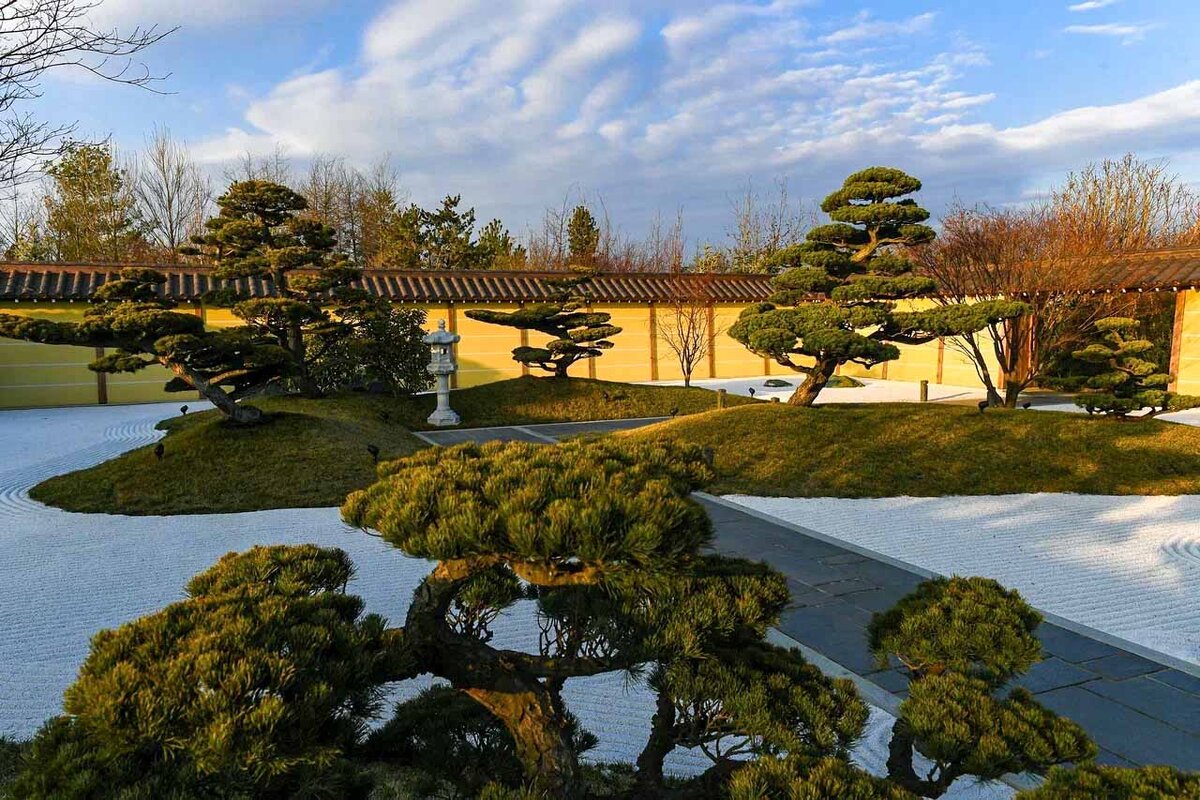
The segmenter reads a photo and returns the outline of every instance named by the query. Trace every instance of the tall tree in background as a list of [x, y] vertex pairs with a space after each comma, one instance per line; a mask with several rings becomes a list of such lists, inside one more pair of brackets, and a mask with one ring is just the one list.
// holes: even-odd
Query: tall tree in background
[[172, 139], [167, 129], [157, 129], [142, 158], [138, 160], [135, 172], [135, 193], [140, 214], [145, 223], [147, 236], [162, 252], [165, 259], [171, 262], [179, 260], [179, 248], [189, 243], [191, 235], [200, 233], [211, 199], [212, 191], [210, 182], [200, 171], [184, 145]]
[[134, 62], [131, 58], [171, 33], [153, 27], [125, 32], [97, 29], [89, 18], [97, 3], [86, 0], [25, 0], [0, 4], [0, 118], [0, 185], [8, 187], [37, 175], [43, 161], [59, 154], [61, 141], [71, 135], [74, 125], [57, 125], [38, 120], [34, 114], [17, 110], [23, 105], [40, 97], [42, 80], [51, 72], [81, 70], [105, 81], [150, 88], [157, 80], [144, 65]]
[[69, 262], [99, 262], [118, 263], [136, 260], [145, 252], [144, 225], [138, 207], [135, 181], [126, 170], [115, 165], [111, 147], [107, 144], [72, 144], [66, 146], [63, 157], [46, 169], [51, 188], [46, 197], [46, 235], [53, 244], [57, 260]]
[[772, 281], [776, 291], [768, 303], [746, 309], [728, 333], [749, 349], [806, 375], [788, 403], [811, 406], [839, 366], [850, 361], [868, 367], [900, 357], [896, 343], [921, 344], [941, 336], [984, 328], [991, 319], [1019, 315], [1024, 308], [996, 304], [958, 305], [917, 312], [896, 311], [896, 301], [930, 296], [937, 286], [931, 278], [914, 275], [912, 262], [893, 251], [896, 247], [912, 247], [932, 241], [935, 232], [923, 224], [930, 214], [907, 196], [921, 189], [920, 181], [895, 168], [872, 167], [850, 175], [840, 189], [827, 196], [820, 207], [835, 221], [810, 230], [804, 243], [772, 253], [772, 263], [786, 268]]
[[477, 244], [480, 254], [480, 263], [492, 269], [513, 270], [523, 269], [526, 264], [526, 249], [515, 240], [499, 219], [494, 219], [481, 229]]
[[762, 195], [750, 184], [733, 203], [734, 223], [728, 234], [730, 242], [725, 251], [725, 271], [761, 273], [778, 271], [781, 265], [767, 260], [771, 256], [803, 242], [806, 231], [814, 224], [814, 216], [792, 201], [787, 180], [776, 180], [774, 196]]
[[333, 319], [324, 305], [341, 300], [360, 301], [361, 295], [348, 287], [362, 272], [348, 265], [337, 251], [334, 233], [331, 227], [302, 215], [308, 205], [303, 197], [281, 184], [253, 180], [235, 183], [216, 201], [221, 213], [206, 223], [207, 233], [194, 237], [191, 252], [202, 253], [213, 260], [215, 276], [226, 279], [251, 277], [271, 281], [273, 297], [247, 298], [224, 293], [212, 299], [232, 304], [234, 313], [252, 327], [271, 335], [280, 347], [289, 352], [295, 363], [295, 381], [301, 392], [309, 396], [321, 393], [309, 373], [313, 353], [309, 352], [309, 339], [315, 334], [325, 334], [342, 324]]
[[426, 269], [442, 270], [473, 269], [479, 265], [479, 252], [474, 240], [475, 212], [473, 208], [460, 211], [461, 195], [447, 195], [436, 210], [421, 212], [421, 223], [423, 252], [422, 265]]
[[569, 256], [573, 266], [588, 270], [594, 266], [600, 242], [600, 230], [592, 213], [585, 205], [577, 205], [573, 211], [567, 225]]

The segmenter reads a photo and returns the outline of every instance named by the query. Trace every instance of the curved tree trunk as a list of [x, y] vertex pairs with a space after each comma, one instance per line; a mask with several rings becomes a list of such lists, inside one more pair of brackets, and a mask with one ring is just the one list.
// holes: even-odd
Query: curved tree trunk
[[240, 425], [255, 425], [264, 421], [263, 413], [257, 407], [238, 404], [220, 387], [210, 383], [197, 375], [182, 364], [159, 359], [165, 366], [194, 388], [232, 421]]
[[567, 735], [562, 716], [557, 710], [551, 693], [535, 680], [524, 680], [516, 676], [498, 681], [495, 688], [465, 688], [465, 692], [486, 708], [505, 725], [514, 739], [517, 755], [536, 788], [554, 798], [571, 798], [577, 771], [577, 759]]
[[902, 719], [898, 719], [894, 724], [889, 745], [889, 752], [887, 761], [888, 779], [920, 797], [937, 798], [945, 794], [953, 780], [951, 776], [944, 774], [933, 780], [920, 779], [913, 766], [913, 761], [915, 746], [915, 736], [907, 723]]
[[827, 384], [833, 375], [838, 363], [833, 361], [826, 360], [817, 362], [807, 374], [805, 379], [788, 400], [789, 405], [805, 407], [811, 407], [821, 391]]
[[646, 744], [637, 759], [636, 790], [636, 797], [654, 797], [662, 793], [664, 786], [663, 764], [666, 757], [675, 747], [675, 740], [672, 732], [675, 722], [675, 708], [667, 691], [661, 690], [657, 694], [657, 705], [650, 734]]

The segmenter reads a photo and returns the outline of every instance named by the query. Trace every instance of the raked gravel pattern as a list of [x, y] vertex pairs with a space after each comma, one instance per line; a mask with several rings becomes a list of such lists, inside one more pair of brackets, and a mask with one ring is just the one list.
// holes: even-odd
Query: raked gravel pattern
[[[155, 422], [178, 411], [174, 404], [0, 411], [0, 662], [0, 734], [21, 737], [32, 735], [43, 721], [60, 710], [62, 693], [74, 678], [95, 632], [129, 621], [181, 598], [185, 581], [229, 551], [245, 550], [257, 544], [309, 543], [346, 549], [358, 568], [350, 590], [366, 599], [368, 609], [393, 620], [402, 619], [412, 593], [432, 565], [403, 555], [380, 540], [341, 523], [337, 509], [292, 509], [233, 514], [147, 517], [67, 513], [30, 500], [27, 490], [46, 477], [89, 466], [160, 438]], [[566, 690], [567, 703], [600, 742], [591, 759], [632, 761], [644, 743], [653, 711], [653, 697], [644, 685], [619, 674], [571, 681]], [[886, 737], [893, 718], [875, 709], [868, 731], [854, 753], [858, 763], [879, 772], [886, 760]], [[497, 642], [511, 648], [535, 646], [536, 628], [523, 608], [497, 622]], [[1007, 786], [960, 781], [948, 796], [957, 800], [998, 800], [1014, 794]], [[700, 753], [678, 750], [670, 757], [671, 770], [691, 775], [708, 764]], [[393, 700], [410, 696], [430, 682], [420, 679], [393, 686]]]
[[746, 507], [937, 573], [988, 576], [1018, 590], [1037, 608], [1191, 663], [1200, 664], [1200, 496], [1101, 496], [1066, 494], [1023, 494], [1005, 496], [865, 499], [730, 497], [725, 498]]

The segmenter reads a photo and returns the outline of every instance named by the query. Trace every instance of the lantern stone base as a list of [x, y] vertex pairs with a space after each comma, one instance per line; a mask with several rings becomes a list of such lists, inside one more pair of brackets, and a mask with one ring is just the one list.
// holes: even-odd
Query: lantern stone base
[[461, 420], [458, 414], [450, 408], [435, 410], [427, 419], [428, 423], [435, 426], [442, 427], [459, 425]]

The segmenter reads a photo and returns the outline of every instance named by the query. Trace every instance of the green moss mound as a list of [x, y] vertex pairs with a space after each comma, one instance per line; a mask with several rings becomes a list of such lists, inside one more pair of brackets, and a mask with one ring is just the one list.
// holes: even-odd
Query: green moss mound
[[[367, 446], [379, 447], [381, 461], [408, 455], [426, 445], [408, 431], [430, 428], [425, 421], [435, 406], [431, 394], [409, 398], [353, 393], [318, 399], [294, 397], [262, 397], [252, 401], [272, 418], [265, 426], [232, 427], [214, 410], [166, 419], [159, 427], [167, 430], [162, 461], [156, 459], [154, 445], [136, 449], [97, 466], [48, 479], [31, 490], [33, 499], [68, 511], [149, 515], [241, 512], [277, 508], [339, 506], [349, 493], [375, 481], [375, 465]], [[716, 407], [717, 394], [700, 388], [647, 386], [581, 379], [529, 378], [487, 384], [454, 392], [452, 403], [463, 419], [463, 428], [695, 414]], [[728, 396], [729, 406], [761, 402], [742, 397]]]
[[1068, 492], [1108, 495], [1171, 495], [1200, 493], [1200, 429], [1161, 421], [1115, 422], [1070, 413], [991, 409], [982, 415], [973, 407], [932, 404], [861, 404], [798, 408], [780, 404], [764, 404], [715, 412], [674, 420], [626, 434], [639, 437], [668, 437], [714, 449], [717, 480], [712, 491], [769, 496], [856, 498], [906, 496], [986, 495], [1043, 492]]

